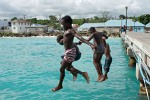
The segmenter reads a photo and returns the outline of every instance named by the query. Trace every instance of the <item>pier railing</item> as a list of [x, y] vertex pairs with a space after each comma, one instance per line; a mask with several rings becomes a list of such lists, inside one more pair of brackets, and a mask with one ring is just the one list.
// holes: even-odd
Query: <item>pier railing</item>
[[[133, 58], [135, 59], [136, 69], [136, 76], [137, 78], [140, 82], [140, 89], [142, 89], [142, 87], [146, 88], [145, 89], [145, 94], [149, 95], [148, 94], [148, 92], [150, 93], [150, 35], [145, 33], [134, 33], [133, 32], [129, 33], [120, 35], [122, 36], [123, 44], [124, 42], [124, 47], [125, 47], [127, 51], [127, 55], [129, 56], [129, 59], [133, 59]], [[148, 87], [149, 89], [147, 89]], [[139, 92], [141, 93], [142, 93], [142, 92]], [[142, 91], [144, 90], [141, 90]]]

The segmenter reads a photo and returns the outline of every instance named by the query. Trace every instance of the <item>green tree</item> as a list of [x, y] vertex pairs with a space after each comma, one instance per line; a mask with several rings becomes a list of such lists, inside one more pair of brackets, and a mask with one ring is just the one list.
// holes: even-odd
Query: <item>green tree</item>
[[132, 16], [132, 21], [136, 22], [137, 20], [138, 22], [138, 18], [136, 16], [135, 18], [135, 14], [133, 18]]
[[33, 18], [29, 20], [32, 22], [33, 23], [37, 23], [37, 18]]
[[57, 29], [61, 28], [60, 27], [59, 20], [56, 16], [52, 15], [49, 16], [50, 21], [49, 25], [52, 27], [56, 28]]
[[121, 15], [119, 15], [119, 19], [125, 19], [126, 17], [127, 16]]
[[99, 17], [98, 16], [94, 16], [95, 21], [96, 20], [99, 20]]
[[73, 24], [83, 25], [81, 24], [86, 23], [86, 19], [82, 18], [84, 19], [73, 19]]
[[45, 25], [49, 25], [50, 21], [51, 20], [46, 19], [44, 20], [37, 20], [37, 23], [40, 24]]
[[15, 17], [10, 20], [12, 21], [17, 19], [17, 17], [16, 17]]
[[138, 21], [144, 24], [145, 25], [149, 23], [150, 21], [150, 14], [145, 14], [143, 15], [142, 15], [138, 17]]

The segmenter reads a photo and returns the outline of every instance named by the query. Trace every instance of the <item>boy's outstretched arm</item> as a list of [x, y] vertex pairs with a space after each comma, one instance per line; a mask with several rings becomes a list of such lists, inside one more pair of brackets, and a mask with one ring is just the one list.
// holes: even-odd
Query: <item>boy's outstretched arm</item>
[[92, 49], [95, 49], [95, 46], [91, 43], [85, 39], [81, 36], [76, 33], [74, 33], [74, 36], [80, 40], [81, 41], [89, 45], [89, 47], [90, 45]]

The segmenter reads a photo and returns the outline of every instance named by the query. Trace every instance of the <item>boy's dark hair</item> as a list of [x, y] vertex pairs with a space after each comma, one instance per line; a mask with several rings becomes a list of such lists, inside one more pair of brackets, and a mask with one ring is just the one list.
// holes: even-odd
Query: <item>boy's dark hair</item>
[[61, 19], [66, 23], [72, 24], [73, 21], [72, 18], [68, 15], [65, 16]]
[[90, 27], [88, 31], [95, 32], [96, 31], [94, 27]]
[[57, 38], [57, 42], [60, 43], [60, 40], [63, 39], [63, 35], [58, 35]]

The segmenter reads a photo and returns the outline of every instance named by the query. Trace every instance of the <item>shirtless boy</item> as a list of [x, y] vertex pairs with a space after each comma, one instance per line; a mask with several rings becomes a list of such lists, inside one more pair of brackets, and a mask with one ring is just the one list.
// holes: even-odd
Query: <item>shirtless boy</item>
[[107, 44], [104, 37], [103, 40], [103, 41], [105, 49], [105, 55], [106, 57], [104, 67], [105, 72], [103, 76], [100, 80], [100, 82], [105, 81], [107, 79], [108, 79], [107, 73], [109, 72], [110, 66], [112, 62], [112, 58], [110, 52], [111, 52], [110, 49], [108, 42]]
[[102, 38], [104, 37], [109, 38], [105, 35], [103, 34], [105, 33], [99, 32], [98, 33], [94, 27], [90, 27], [88, 31], [88, 32], [92, 34], [88, 37], [87, 41], [88, 40], [89, 42], [92, 38], [93, 39], [93, 43], [96, 48], [96, 49], [93, 54], [93, 62], [95, 66], [96, 70], [98, 74], [98, 76], [97, 81], [100, 81], [103, 75], [102, 70], [101, 59], [105, 51], [105, 50]]
[[[82, 72], [76, 69], [71, 65], [72, 66], [67, 66], [66, 69], [67, 70], [71, 72], [73, 76], [73, 81], [75, 81], [77, 77], [77, 74], [79, 74], [83, 76], [87, 81], [88, 83], [89, 79], [88, 81], [86, 76], [87, 74], [87, 72]], [[76, 61], [80, 59], [81, 57], [81, 51], [80, 53], [79, 49], [77, 45], [81, 44], [79, 43], [74, 43], [73, 46], [74, 47], [76, 48], [76, 56], [74, 61]], [[63, 45], [63, 35], [58, 35], [57, 38], [57, 42], [61, 45]], [[61, 57], [63, 60], [64, 56], [64, 55], [62, 55]], [[72, 70], [69, 69], [72, 68]]]
[[[80, 36], [74, 31], [76, 30], [73, 30], [72, 25], [72, 18], [69, 16], [68, 15], [64, 16], [61, 20], [61, 24], [63, 25], [64, 31], [63, 38], [63, 42], [65, 50], [65, 53], [63, 59], [61, 63], [60, 73], [60, 77], [58, 85], [54, 88], [51, 90], [54, 92], [59, 90], [63, 88], [63, 86], [62, 86], [65, 75], [65, 71], [66, 67], [71, 66], [73, 61], [75, 60], [76, 54], [76, 48], [74, 46], [74, 42], [73, 44], [74, 37], [78, 38], [81, 41], [91, 46], [91, 48], [95, 49], [94, 48], [94, 45], [91, 43], [87, 41]], [[88, 84], [89, 82], [89, 78], [87, 73], [83, 76], [86, 78], [87, 82]], [[75, 70], [72, 67], [69, 69], [70, 71]], [[77, 72], [76, 69], [74, 72], [78, 73]]]

